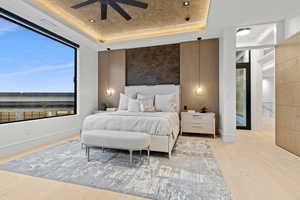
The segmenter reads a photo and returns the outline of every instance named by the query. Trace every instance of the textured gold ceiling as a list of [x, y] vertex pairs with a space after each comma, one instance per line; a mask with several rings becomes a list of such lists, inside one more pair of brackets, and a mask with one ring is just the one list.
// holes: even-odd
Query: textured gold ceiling
[[[100, 4], [99, 2], [77, 9], [72, 9], [71, 6], [86, 0], [32, 0], [35, 2], [46, 8], [55, 15], [61, 18], [96, 40], [100, 42], [109, 42], [132, 39], [178, 33], [193, 31], [199, 31], [204, 29], [206, 25], [210, 0], [189, 0], [191, 6], [187, 7], [182, 7], [183, 0], [139, 0], [148, 4], [148, 9], [143, 9], [134, 7], [123, 4], [118, 4], [133, 18], [129, 21], [127, 21], [114, 10], [110, 7], [108, 7], [108, 19], [102, 21], [100, 18]], [[185, 20], [186, 16], [190, 16], [190, 22]], [[96, 23], [91, 23], [89, 19], [94, 19]]]

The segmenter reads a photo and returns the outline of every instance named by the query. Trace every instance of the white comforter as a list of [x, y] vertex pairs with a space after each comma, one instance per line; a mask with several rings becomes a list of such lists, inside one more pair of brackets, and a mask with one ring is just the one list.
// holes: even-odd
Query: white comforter
[[171, 135], [174, 137], [176, 137], [179, 131], [179, 118], [178, 113], [174, 112], [136, 112], [119, 111], [115, 112], [109, 112], [99, 113], [92, 115], [88, 116], [84, 121], [83, 126], [83, 130], [93, 130], [98, 129], [115, 130], [119, 130], [139, 132], [143, 132], [147, 133], [151, 135], [163, 136], [167, 136]]

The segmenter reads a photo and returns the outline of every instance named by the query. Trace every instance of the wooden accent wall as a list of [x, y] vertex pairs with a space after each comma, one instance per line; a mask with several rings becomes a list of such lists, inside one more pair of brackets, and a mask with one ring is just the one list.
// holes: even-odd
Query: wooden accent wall
[[[198, 110], [202, 106], [206, 106], [212, 111], [219, 113], [219, 44], [218, 39], [212, 39], [210, 40], [202, 40], [200, 44], [200, 52], [199, 49], [199, 42], [197, 41], [183, 43], [180, 45], [181, 59], [181, 68], [180, 72], [181, 78], [180, 82], [182, 89], [181, 110], [186, 105], [190, 109], [194, 109]], [[199, 85], [199, 82], [204, 92], [200, 95], [196, 95], [196, 90]], [[199, 60], [200, 62], [200, 72], [199, 69]]]
[[[111, 53], [103, 52], [99, 52], [99, 71], [98, 69], [100, 79], [98, 79], [99, 83], [98, 91], [99, 101], [99, 105], [100, 107], [100, 103], [106, 103], [111, 107], [118, 107], [119, 101], [119, 94], [124, 91], [125, 79], [126, 67], [125, 50], [117, 50], [113, 51], [109, 52]], [[106, 92], [107, 88], [111, 88], [114, 90], [114, 94], [112, 96], [108, 96]]]
[[300, 156], [300, 32], [298, 34], [289, 39], [276, 47], [276, 114], [276, 144], [290, 152]]
[[[203, 106], [207, 106], [209, 110], [215, 112], [218, 117], [219, 109], [219, 39], [211, 39], [209, 40], [202, 40], [200, 46], [200, 53], [199, 50], [199, 41], [195, 41], [183, 43], [180, 43], [180, 84], [182, 88], [181, 111], [185, 104], [190, 109], [198, 110]], [[125, 85], [126, 67], [125, 49], [118, 51], [111, 51], [110, 73], [108, 73], [109, 68], [108, 65], [108, 56], [106, 52], [99, 52], [100, 73], [99, 86], [99, 102], [105, 102], [112, 106], [118, 107], [119, 94], [123, 89]], [[204, 90], [201, 96], [196, 95], [196, 90], [199, 84], [199, 55], [200, 57], [200, 82]], [[110, 97], [106, 95], [106, 90], [108, 87], [108, 78], [110, 78], [110, 85], [115, 91], [115, 95]]]

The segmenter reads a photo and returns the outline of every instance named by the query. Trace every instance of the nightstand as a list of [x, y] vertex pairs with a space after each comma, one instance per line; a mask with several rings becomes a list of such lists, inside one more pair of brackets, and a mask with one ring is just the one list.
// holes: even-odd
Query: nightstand
[[189, 112], [182, 112], [181, 115], [181, 135], [183, 131], [184, 132], [191, 133], [204, 134], [212, 134], [214, 137], [215, 139], [215, 113], [207, 113]]

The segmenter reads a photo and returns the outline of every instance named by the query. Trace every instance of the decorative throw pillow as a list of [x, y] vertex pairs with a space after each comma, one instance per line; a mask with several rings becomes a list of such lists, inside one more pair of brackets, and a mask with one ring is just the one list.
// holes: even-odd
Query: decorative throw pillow
[[141, 112], [154, 112], [155, 110], [155, 108], [153, 104], [153, 99], [143, 99], [139, 100], [140, 102], [140, 108]]
[[176, 98], [176, 94], [171, 94], [169, 95], [155, 95], [155, 108], [157, 111], [166, 112], [176, 112], [177, 108]]
[[130, 98], [128, 98], [128, 111], [131, 112], [140, 112], [140, 104], [139, 100]]
[[153, 102], [154, 100], [154, 95], [147, 95], [139, 94], [138, 92], [137, 97], [138, 100], [148, 99], [152, 99]]
[[120, 93], [119, 108], [119, 110], [128, 110], [128, 101], [129, 97], [126, 95], [122, 93]]

